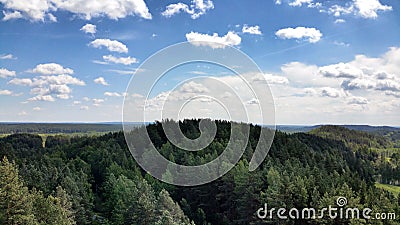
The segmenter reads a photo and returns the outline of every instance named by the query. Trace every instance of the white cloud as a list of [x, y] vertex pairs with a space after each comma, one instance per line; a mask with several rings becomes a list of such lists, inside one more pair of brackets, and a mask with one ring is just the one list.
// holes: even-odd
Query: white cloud
[[325, 77], [321, 76], [319, 72], [319, 68], [315, 65], [308, 65], [303, 63], [297, 62], [293, 62], [285, 64], [281, 67], [282, 76], [286, 77], [291, 85], [298, 87], [306, 88], [311, 86], [312, 87], [321, 87], [335, 85], [340, 85], [340, 81], [335, 78], [329, 77]]
[[284, 85], [289, 84], [289, 80], [285, 77], [279, 76], [275, 76], [271, 74], [265, 74], [265, 78], [268, 84], [275, 84]]
[[165, 10], [160, 14], [166, 17], [171, 17], [176, 14], [178, 14], [182, 12], [189, 14], [190, 14], [192, 19], [196, 19], [203, 15], [209, 10], [213, 9], [214, 5], [212, 1], [210, 0], [192, 0], [192, 4], [190, 6], [181, 2], [168, 5]]
[[113, 72], [118, 74], [127, 75], [132, 75], [136, 73], [136, 71], [137, 73], [139, 69], [133, 69], [131, 70], [109, 70], [107, 71]]
[[96, 25], [91, 24], [87, 24], [83, 26], [80, 30], [86, 33], [94, 35], [97, 31], [96, 29]]
[[351, 96], [348, 101], [348, 104], [363, 105], [365, 105], [369, 103], [367, 99], [363, 97], [355, 96]]
[[85, 82], [69, 75], [61, 74], [63, 75], [45, 76], [41, 76], [33, 78], [32, 86], [44, 86], [54, 84], [59, 85], [63, 85], [63, 84], [67, 85], [71, 85], [84, 86], [85, 84]]
[[251, 81], [253, 81], [257, 82], [258, 81], [265, 81], [270, 85], [275, 85], [273, 84], [281, 85], [285, 85], [289, 84], [289, 80], [285, 77], [281, 76], [277, 76], [270, 74], [255, 74]]
[[276, 0], [275, 3], [275, 4], [280, 5], [282, 4], [282, 1], [280, 0]]
[[58, 64], [54, 63], [47, 63], [45, 64], [38, 64], [35, 68], [31, 70], [31, 72], [46, 75], [65, 74], [73, 74], [74, 72], [73, 70], [69, 68], [65, 68], [62, 66]]
[[291, 6], [297, 7], [300, 7], [304, 4], [309, 4], [313, 2], [313, 0], [295, 0], [291, 2], [288, 4]]
[[11, 12], [3, 11], [4, 16], [2, 20], [5, 21], [15, 19], [23, 18], [23, 16], [20, 12], [16, 11]]
[[10, 84], [24, 86], [31, 86], [33, 82], [32, 81], [31, 79], [25, 78], [15, 78], [11, 80], [7, 83]]
[[[340, 17], [340, 16], [352, 13], [354, 10], [354, 5], [350, 4], [350, 6], [344, 7], [346, 6], [334, 5], [330, 7], [329, 7], [327, 12], [330, 14], [332, 14], [336, 17]], [[324, 10], [321, 11], [324, 12]]]
[[345, 6], [338, 5], [334, 5], [329, 7], [328, 10], [322, 10], [322, 12], [326, 12], [330, 14], [332, 14], [336, 17], [339, 17], [343, 15], [354, 14], [367, 19], [374, 19], [378, 17], [378, 12], [380, 11], [384, 12], [385, 11], [391, 11], [393, 7], [386, 5], [382, 5], [379, 0], [353, 0], [352, 2], [348, 2]]
[[341, 63], [325, 66], [319, 68], [319, 73], [324, 76], [328, 77], [347, 78], [356, 78], [361, 76], [363, 72], [360, 68], [353, 66], [349, 64]]
[[245, 33], [253, 34], [258, 35], [262, 35], [262, 31], [261, 33], [260, 28], [258, 25], [254, 26], [249, 26], [246, 24], [245, 24], [242, 29], [242, 32]]
[[108, 65], [109, 63], [104, 61], [98, 60], [93, 60], [92, 62], [97, 64], [104, 65]]
[[103, 55], [103, 60], [107, 61], [105, 62], [110, 62], [118, 64], [130, 65], [134, 63], [138, 63], [138, 60], [135, 58], [129, 56], [127, 57], [117, 57], [110, 55], [105, 55], [104, 57]]
[[329, 87], [316, 87], [318, 88], [312, 87], [308, 87], [310, 88], [305, 88], [300, 91], [301, 94], [294, 94], [297, 96], [306, 96], [319, 97], [317, 96], [324, 97], [337, 98], [346, 96], [345, 92], [340, 89]]
[[0, 90], [0, 95], [11, 95], [14, 93], [12, 91], [8, 90]]
[[15, 19], [23, 17], [29, 19], [33, 21], [44, 21], [47, 16], [47, 12], [51, 10], [55, 10], [55, 7], [53, 6], [51, 1], [47, 0], [26, 1], [12, 0], [0, 0], [5, 10], [3, 20]]
[[335, 88], [328, 87], [325, 87], [321, 88], [321, 95], [324, 96], [333, 98], [337, 98], [341, 96], [341, 94], [340, 90], [335, 89]]
[[47, 95], [43, 96], [39, 95], [28, 99], [28, 101], [43, 101], [54, 102], [55, 100], [51, 95]]
[[298, 27], [294, 28], [286, 28], [278, 30], [275, 34], [277, 36], [282, 39], [308, 39], [309, 43], [314, 43], [318, 42], [321, 38], [322, 37], [322, 33], [318, 30], [314, 28]]
[[378, 16], [377, 12], [380, 11], [388, 11], [392, 10], [392, 6], [382, 5], [379, 0], [354, 0], [354, 4], [355, 6], [358, 10], [357, 11], [358, 15], [359, 15], [364, 18], [377, 18]]
[[17, 59], [11, 54], [2, 54], [1, 56], [0, 54], [0, 59], [4, 60], [7, 59]]
[[336, 24], [344, 23], [347, 21], [343, 19], [337, 19], [333, 22]]
[[31, 101], [48, 101], [52, 102], [55, 101], [55, 98], [62, 99], [67, 99], [71, 98], [72, 89], [68, 85], [84, 86], [85, 82], [69, 75], [61, 74], [63, 75], [54, 75], [38, 76], [31, 79], [27, 78], [15, 78], [7, 82], [10, 84], [24, 86], [28, 86], [32, 87], [30, 91], [31, 95], [37, 95], [27, 100]]
[[217, 33], [212, 34], [214, 35], [203, 34], [195, 32], [191, 32], [186, 34], [186, 37], [187, 41], [196, 46], [208, 46], [212, 48], [225, 48], [226, 45], [236, 46], [240, 44], [241, 42], [241, 37], [231, 31], [229, 31], [225, 36], [219, 37]]
[[176, 14], [179, 14], [181, 12], [185, 12], [189, 14], [192, 14], [193, 12], [193, 10], [190, 10], [188, 5], [183, 3], [182, 3], [178, 2], [180, 3], [171, 4], [166, 7], [165, 11], [164, 11], [160, 14], [166, 17], [171, 17]]
[[57, 22], [57, 19], [53, 14], [49, 13], [47, 15], [48, 19], [52, 22]]
[[89, 107], [87, 106], [82, 106], [81, 105], [80, 110], [89, 110]]
[[97, 77], [99, 78], [94, 79], [94, 83], [99, 84], [106, 86], [110, 85], [105, 81], [106, 80], [102, 77]]
[[104, 103], [104, 99], [92, 99], [93, 103], [94, 106], [98, 106], [102, 103]]
[[116, 19], [124, 18], [131, 15], [137, 15], [145, 19], [151, 19], [152, 17], [144, 0], [114, 0], [110, 1], [94, 0], [39, 0], [31, 1], [9, 0], [0, 0], [3, 6], [6, 11], [2, 11], [4, 15], [3, 20], [22, 18], [28, 19], [32, 21], [46, 21], [44, 20], [56, 21], [56, 17], [50, 12], [63, 11], [67, 11], [89, 20], [94, 17], [106, 16], [111, 19]]
[[193, 82], [195, 81], [192, 81], [185, 83], [179, 88], [180, 92], [187, 93], [206, 93], [210, 91], [206, 88], [206, 87], [199, 83]]
[[128, 49], [126, 45], [120, 42], [115, 40], [105, 39], [97, 39], [93, 41], [88, 45], [95, 47], [93, 48], [99, 48], [106, 47], [109, 51], [113, 52], [126, 53], [128, 52]]
[[34, 107], [33, 110], [36, 111], [40, 111], [43, 110], [39, 107]]
[[105, 92], [104, 95], [108, 97], [121, 97], [122, 95], [116, 92]]
[[4, 68], [0, 68], [0, 78], [5, 78], [12, 77], [16, 76], [16, 72], [15, 71], [11, 71]]

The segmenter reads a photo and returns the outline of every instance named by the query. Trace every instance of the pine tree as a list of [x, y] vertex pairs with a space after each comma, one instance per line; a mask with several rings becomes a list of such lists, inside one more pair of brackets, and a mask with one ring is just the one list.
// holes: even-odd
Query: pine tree
[[32, 199], [31, 195], [26, 187], [24, 187], [23, 183], [20, 179], [18, 174], [18, 170], [14, 163], [10, 163], [5, 156], [0, 164], [0, 224], [27, 224], [25, 225], [37, 224], [35, 217], [33, 213]]
[[155, 224], [166, 225], [190, 225], [195, 223], [190, 222], [190, 221], [184, 213], [183, 211], [177, 203], [175, 203], [166, 190], [162, 190], [159, 194], [157, 203], [158, 209], [157, 215], [158, 215], [157, 223]]

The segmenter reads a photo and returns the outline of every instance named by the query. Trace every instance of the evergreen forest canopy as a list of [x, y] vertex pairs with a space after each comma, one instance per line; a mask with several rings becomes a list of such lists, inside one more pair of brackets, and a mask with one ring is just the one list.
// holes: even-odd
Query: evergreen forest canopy
[[[399, 140], [393, 132], [373, 133], [352, 130], [339, 126], [321, 126], [307, 133], [299, 133], [289, 134], [278, 131], [266, 159], [258, 169], [252, 172], [248, 171], [248, 165], [258, 140], [261, 126], [250, 126], [250, 139], [243, 157], [231, 171], [216, 181], [196, 187], [183, 187], [170, 185], [161, 182], [144, 172], [137, 164], [128, 150], [123, 132], [112, 132], [98, 136], [80, 136], [62, 135], [48, 136], [44, 145], [41, 137], [35, 134], [22, 133], [9, 135], [0, 139], [0, 224], [100, 224], [171, 225], [194, 224], [200, 225], [265, 224], [400, 224], [400, 202], [398, 193], [377, 187], [376, 182], [380, 185], [400, 185], [400, 157]], [[325, 218], [312, 220], [308, 219], [286, 220], [275, 218], [271, 220], [262, 220], [256, 216], [256, 211], [267, 202], [269, 207], [302, 208], [313, 207], [317, 209], [334, 205], [338, 196], [347, 197], [347, 207], [371, 208], [376, 212], [396, 212], [397, 219], [391, 220], [333, 219]], [[160, 122], [148, 125], [147, 129], [154, 144], [162, 155], [174, 162], [186, 165], [199, 165], [212, 160], [224, 150], [229, 140], [231, 124], [226, 121], [216, 121], [217, 131], [215, 139], [206, 149], [196, 152], [189, 152], [178, 149], [167, 140]], [[199, 120], [186, 120], [179, 123], [183, 133], [189, 138], [199, 137]], [[160, 173], [167, 172], [167, 168], [160, 167]]]

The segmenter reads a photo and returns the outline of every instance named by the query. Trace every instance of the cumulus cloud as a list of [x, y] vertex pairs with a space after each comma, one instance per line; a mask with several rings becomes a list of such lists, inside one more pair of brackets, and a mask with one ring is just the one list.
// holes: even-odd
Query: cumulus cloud
[[94, 83], [103, 85], [104, 86], [108, 86], [109, 85], [105, 80], [103, 77], [99, 77], [95, 79], [94, 78]]
[[80, 30], [84, 32], [85, 33], [91, 34], [93, 35], [97, 32], [96, 27], [96, 25], [91, 24], [87, 24], [83, 26]]
[[33, 97], [28, 99], [28, 101], [48, 101], [52, 102], [55, 101], [55, 98], [62, 99], [71, 99], [72, 90], [69, 85], [84, 86], [85, 82], [75, 77], [70, 76], [72, 75], [60, 74], [62, 75], [44, 75], [35, 77], [31, 79], [29, 78], [14, 78], [7, 83], [22, 86], [27, 86], [31, 87], [30, 94], [37, 95]]
[[295, 27], [297, 28], [286, 28], [278, 30], [275, 34], [278, 37], [282, 39], [296, 39], [300, 40], [302, 39], [306, 39], [311, 43], [315, 43], [321, 40], [322, 34], [320, 31], [315, 28], [299, 27]]
[[180, 87], [180, 91], [184, 93], [206, 93], [210, 91], [203, 85], [199, 83], [193, 82], [195, 81], [191, 81], [184, 84]]
[[28, 99], [28, 101], [43, 101], [54, 102], [55, 100], [51, 95], [47, 95], [43, 96], [39, 95]]
[[392, 6], [382, 5], [379, 0], [354, 0], [354, 4], [357, 9], [357, 12], [361, 17], [366, 18], [377, 18], [378, 16], [377, 12], [380, 11], [388, 11], [392, 10]]
[[179, 14], [181, 12], [185, 12], [190, 14], [193, 13], [193, 10], [190, 10], [188, 5], [183, 3], [174, 3], [176, 4], [171, 4], [166, 7], [165, 11], [164, 11], [160, 14], [166, 17], [171, 17], [176, 14]]
[[181, 2], [168, 5], [165, 10], [160, 14], [168, 18], [173, 16], [182, 12], [191, 15], [191, 19], [196, 19], [203, 15], [209, 10], [213, 9], [214, 5], [212, 1], [210, 0], [192, 0], [192, 4], [190, 6]]
[[31, 86], [33, 82], [31, 79], [27, 78], [15, 78], [11, 80], [7, 83], [10, 84], [24, 86]]
[[265, 78], [269, 85], [270, 84], [275, 84], [284, 85], [289, 84], [289, 80], [285, 77], [279, 76], [275, 76], [271, 74], [265, 74]]
[[108, 16], [108, 18], [117, 20], [132, 15], [136, 15], [146, 19], [151, 19], [152, 17], [144, 0], [114, 0], [110, 1], [94, 0], [42, 0], [30, 1], [8, 0], [0, 0], [5, 10], [3, 13], [4, 15], [3, 20], [7, 20], [20, 18], [24, 18], [33, 21], [43, 21], [47, 20], [52, 21], [56, 21], [56, 17], [51, 13], [58, 11], [67, 11], [88, 20], [94, 17]]
[[327, 87], [323, 87], [321, 90], [321, 95], [324, 96], [333, 98], [337, 98], [341, 96], [341, 94], [340, 90], [334, 89], [336, 88]]
[[33, 110], [36, 111], [40, 111], [43, 110], [39, 107], [34, 107]]
[[343, 63], [339, 63], [337, 64], [325, 66], [319, 68], [319, 73], [323, 75], [324, 76], [328, 77], [347, 78], [353, 78], [360, 77], [363, 73], [361, 69], [352, 65]]
[[126, 65], [130, 65], [134, 63], [138, 63], [138, 60], [135, 58], [129, 56], [127, 57], [117, 57], [110, 55], [106, 55], [102, 57], [105, 62], [111, 62], [113, 63]]
[[239, 45], [241, 42], [241, 37], [235, 33], [231, 31], [230, 30], [227, 34], [221, 37], [216, 33], [212, 34], [214, 35], [203, 34], [195, 32], [191, 32], [186, 34], [186, 37], [187, 41], [196, 46], [208, 46], [212, 48], [225, 48], [226, 45], [235, 46]]
[[114, 52], [123, 53], [127, 53], [128, 51], [128, 49], [126, 45], [120, 42], [115, 40], [105, 39], [97, 39], [93, 41], [89, 44], [89, 45], [95, 48], [99, 48], [101, 49], [103, 47], [107, 48], [109, 51]]
[[15, 19], [23, 18], [23, 16], [19, 11], [15, 11], [11, 12], [3, 11], [3, 14], [4, 16], [2, 20], [5, 21]]
[[73, 74], [74, 72], [73, 70], [69, 68], [65, 68], [62, 66], [58, 64], [54, 63], [49, 63], [45, 64], [41, 64], [37, 65], [34, 69], [31, 70], [31, 72], [46, 75], [65, 74]]
[[339, 17], [343, 15], [353, 14], [368, 19], [374, 19], [378, 17], [378, 12], [380, 11], [384, 12], [385, 11], [391, 11], [393, 7], [386, 5], [382, 5], [379, 0], [354, 0], [351, 2], [347, 2], [347, 4], [345, 5], [338, 5], [336, 4], [331, 6], [326, 10], [321, 10], [321, 12], [326, 12], [335, 16], [335, 17]]
[[8, 90], [0, 90], [0, 95], [11, 95], [14, 93], [12, 91]]
[[289, 2], [290, 7], [291, 6], [298, 7], [300, 7], [304, 4], [310, 4], [314, 1], [312, 0], [295, 0], [291, 2]]
[[15, 71], [11, 71], [7, 69], [3, 68], [0, 68], [0, 78], [5, 78], [12, 77], [16, 76], [16, 72]]
[[249, 26], [246, 24], [244, 25], [243, 26], [242, 31], [243, 33], [247, 33], [257, 35], [262, 35], [262, 31], [261, 33], [260, 28], [258, 25], [253, 26]]

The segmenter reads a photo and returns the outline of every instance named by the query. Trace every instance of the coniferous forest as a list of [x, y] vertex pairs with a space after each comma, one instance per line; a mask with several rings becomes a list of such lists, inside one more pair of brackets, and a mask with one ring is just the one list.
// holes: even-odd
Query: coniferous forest
[[[170, 185], [159, 181], [145, 172], [137, 165], [126, 144], [123, 132], [112, 132], [97, 136], [82, 136], [60, 135], [48, 136], [44, 143], [40, 135], [23, 133], [9, 135], [0, 139], [0, 224], [97, 224], [172, 225], [195, 224], [199, 225], [272, 224], [400, 224], [400, 198], [398, 192], [385, 189], [380, 187], [395, 187], [400, 185], [400, 152], [397, 138], [353, 130], [338, 126], [321, 126], [309, 132], [289, 134], [277, 131], [271, 148], [266, 159], [257, 170], [250, 172], [248, 168], [261, 129], [267, 129], [251, 125], [249, 143], [243, 156], [233, 169], [218, 180], [201, 186], [185, 187]], [[391, 220], [341, 219], [322, 218], [318, 219], [259, 219], [255, 212], [267, 202], [269, 208], [321, 208], [336, 204], [337, 196], [345, 196], [349, 207], [370, 208], [375, 212], [388, 212], [395, 213], [397, 217]], [[230, 123], [223, 121], [217, 121], [217, 133], [214, 140], [206, 149], [196, 152], [181, 151], [167, 141], [160, 122], [148, 125], [147, 129], [154, 144], [162, 155], [174, 162], [185, 165], [195, 165], [210, 161], [220, 154], [226, 146], [230, 136]], [[200, 135], [198, 120], [186, 120], [180, 123], [181, 130], [189, 138], [195, 138]]]

